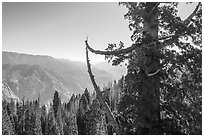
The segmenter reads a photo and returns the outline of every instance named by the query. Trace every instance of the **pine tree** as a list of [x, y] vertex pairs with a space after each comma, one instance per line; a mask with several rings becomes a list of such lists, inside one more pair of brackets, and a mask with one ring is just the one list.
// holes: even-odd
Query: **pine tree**
[[7, 108], [7, 103], [6, 102], [2, 102], [2, 134], [5, 135], [13, 135], [14, 133], [14, 129], [10, 120], [10, 118], [7, 111], [6, 106]]
[[51, 107], [48, 114], [48, 119], [47, 134], [50, 135], [60, 135], [60, 130], [57, 123], [55, 119], [54, 112], [53, 108]]
[[[128, 73], [125, 77], [125, 83], [119, 108], [128, 123], [124, 128], [127, 132], [132, 131], [133, 134], [201, 134], [201, 108], [201, 78], [202, 74], [201, 70], [202, 40], [202, 22], [202, 4], [198, 3], [193, 12], [183, 21], [178, 15], [178, 3], [174, 2], [170, 3], [150, 2], [145, 2], [135, 3], [129, 2], [127, 3], [119, 3], [125, 6], [128, 10], [124, 17], [129, 20], [129, 27], [133, 34], [131, 37], [133, 43], [130, 47], [124, 48], [124, 44], [120, 42], [118, 47], [114, 44], [109, 44], [109, 47], [104, 51], [95, 50], [90, 47], [86, 41], [87, 48], [92, 52], [99, 54], [106, 55], [106, 58], [112, 59], [113, 65], [118, 65], [126, 59], [128, 60]], [[174, 123], [175, 130], [170, 128], [170, 124]], [[171, 129], [172, 133], [168, 133]]]
[[75, 94], [72, 94], [71, 99], [69, 101], [67, 106], [68, 110], [69, 110], [73, 109], [74, 105], [73, 101], [74, 103], [76, 96], [75, 98]]
[[88, 110], [89, 108], [87, 99], [85, 93], [84, 93], [81, 98], [79, 102], [79, 109], [77, 115], [77, 122], [79, 135], [83, 135], [87, 134], [85, 132], [85, 126], [84, 115]]
[[40, 116], [40, 110], [39, 106], [38, 101], [34, 101], [32, 102], [26, 101], [25, 108], [25, 134], [30, 135], [41, 135], [42, 133], [41, 125]]
[[15, 130], [18, 135], [22, 135], [25, 134], [25, 113], [24, 102], [22, 103], [18, 103], [18, 101], [16, 107], [17, 105], [17, 115], [16, 113], [17, 117], [16, 115], [15, 126]]
[[93, 99], [92, 105], [91, 103], [90, 109], [89, 111], [85, 113], [85, 119], [84, 117], [85, 123], [85, 128], [86, 132], [84, 132], [88, 135], [107, 135], [107, 128], [105, 116], [104, 110], [103, 112], [100, 108], [100, 104], [98, 100], [96, 98], [94, 101]]
[[64, 124], [63, 122], [64, 128], [64, 134], [69, 135], [76, 135], [78, 134], [77, 119], [77, 113], [79, 106], [79, 97], [81, 96], [76, 96], [73, 94], [69, 102], [68, 103], [68, 109], [67, 109], [62, 113], [64, 113], [63, 116], [64, 116], [63, 118]]
[[63, 128], [63, 124], [62, 121], [63, 123], [62, 119], [61, 110], [62, 112], [61, 107], [61, 105], [59, 105], [57, 113], [56, 121], [59, 128], [60, 134], [60, 135], [64, 135]]
[[57, 91], [55, 91], [54, 96], [53, 103], [53, 107], [55, 119], [56, 120], [57, 126], [61, 135], [65, 134], [63, 132], [63, 126], [61, 112], [61, 101], [59, 95]]
[[69, 104], [69, 111], [74, 111], [75, 115], [76, 114], [79, 108], [79, 103], [80, 97], [78, 96], [76, 96], [73, 94], [68, 104]]
[[61, 105], [61, 103], [58, 92], [56, 90], [54, 94], [53, 105], [54, 113], [55, 119], [57, 117], [57, 113], [59, 105]]
[[41, 122], [42, 134], [45, 135], [47, 134], [47, 117], [46, 108], [44, 104], [41, 109], [41, 119], [40, 117]]
[[67, 118], [65, 120], [66, 123], [68, 128], [67, 129], [67, 134], [70, 135], [78, 135], [78, 133], [77, 120], [75, 111], [71, 110], [68, 112], [67, 113]]
[[90, 105], [90, 95], [88, 89], [86, 88], [84, 92], [84, 96], [85, 95], [88, 102], [88, 105]]
[[66, 103], [62, 105], [65, 107], [63, 107], [62, 112], [62, 119], [63, 127], [63, 131], [64, 135], [68, 135], [69, 134], [68, 131], [68, 127], [69, 129], [68, 125], [69, 127], [68, 122], [69, 119], [68, 118], [66, 106]]
[[40, 121], [41, 116], [41, 112], [39, 102], [40, 104], [39, 99], [39, 97], [37, 101], [36, 99], [35, 106], [35, 110], [34, 108], [35, 112], [35, 128], [34, 126], [35, 131], [35, 135], [42, 135], [41, 120]]
[[10, 102], [7, 102], [7, 111], [10, 118], [10, 120], [12, 124], [13, 129], [15, 132], [14, 128], [15, 130], [15, 125], [16, 111], [16, 107], [15, 103], [13, 99], [12, 98]]
[[32, 104], [27, 100], [25, 104], [25, 134], [30, 135], [34, 135], [33, 126], [34, 128], [34, 121]]

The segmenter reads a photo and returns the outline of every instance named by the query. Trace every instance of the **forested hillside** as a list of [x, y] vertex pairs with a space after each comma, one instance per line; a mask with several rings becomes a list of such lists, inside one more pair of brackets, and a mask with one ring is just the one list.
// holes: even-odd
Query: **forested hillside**
[[[49, 105], [40, 104], [40, 96], [38, 96], [38, 100], [34, 101], [24, 101], [26, 100], [17, 101], [13, 99], [9, 100], [3, 100], [2, 105], [2, 134], [29, 135], [91, 135], [102, 135], [113, 134], [114, 132], [110, 125], [108, 125], [105, 113], [103, 109], [101, 109], [100, 104], [96, 98], [96, 93], [90, 94], [87, 89], [86, 89], [82, 95], [72, 95], [71, 99], [66, 103], [62, 103], [59, 96], [59, 92], [55, 91], [52, 100]], [[112, 111], [116, 110], [116, 107], [119, 100], [119, 96], [117, 91], [121, 90], [119, 86], [116, 82], [110, 90], [106, 90], [103, 95], [107, 102], [110, 106]]]

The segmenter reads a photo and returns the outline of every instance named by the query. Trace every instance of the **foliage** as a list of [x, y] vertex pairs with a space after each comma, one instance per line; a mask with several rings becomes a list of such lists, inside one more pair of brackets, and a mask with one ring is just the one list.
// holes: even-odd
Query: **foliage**
[[16, 105], [17, 110], [16, 114], [15, 127], [16, 134], [21, 135], [25, 134], [25, 108], [24, 103], [20, 103], [22, 102], [18, 103], [18, 101]]
[[53, 102], [53, 107], [55, 119], [57, 116], [58, 109], [60, 106], [60, 102], [59, 93], [56, 91], [55, 90]]
[[90, 110], [85, 113], [85, 119], [84, 117], [85, 123], [85, 128], [86, 132], [84, 132], [88, 135], [105, 135], [107, 134], [107, 130], [105, 117], [105, 113], [100, 108], [100, 104], [98, 100], [96, 99], [94, 100], [93, 101], [93, 102], [90, 107]]
[[88, 103], [85, 93], [86, 93], [86, 89], [85, 91], [81, 98], [79, 102], [79, 107], [77, 115], [77, 120], [78, 130], [80, 135], [84, 135], [86, 134], [85, 131], [85, 126], [84, 115], [89, 109]]
[[69, 113], [68, 111], [67, 117], [67, 121], [66, 122], [68, 126], [67, 132], [68, 130], [68, 135], [78, 135], [78, 129], [77, 122], [76, 113], [74, 111], [70, 111]]
[[[70, 112], [68, 109], [68, 102], [67, 104], [66, 102], [64, 106], [59, 105], [61, 104], [60, 98], [59, 98], [57, 114], [55, 119], [54, 110], [54, 105], [51, 105], [49, 109], [44, 105], [41, 107], [39, 103], [39, 99], [35, 101], [30, 101], [14, 102], [11, 100], [10, 102], [6, 101], [2, 102], [3, 106], [2, 113], [2, 121], [3, 119], [2, 128], [3, 126], [2, 134], [6, 134], [29, 135], [61, 135], [66, 134], [71, 135], [78, 134], [77, 122], [76, 115], [76, 109], [75, 107], [71, 107]], [[71, 105], [72, 106], [76, 106], [77, 104], [76, 102], [77, 98], [75, 98]]]
[[5, 135], [10, 135], [14, 134], [14, 129], [12, 123], [11, 123], [9, 115], [7, 111], [6, 106], [7, 105], [6, 102], [2, 102], [2, 134]]
[[[9, 104], [7, 104], [7, 108], [6, 106], [8, 114], [10, 118], [11, 123], [13, 128], [13, 131], [15, 131], [14, 128], [15, 128], [15, 124], [16, 112], [16, 106], [14, 100], [11, 100]], [[3, 106], [7, 103], [5, 101], [2, 106]]]
[[47, 134], [50, 135], [60, 135], [60, 130], [55, 118], [54, 113], [54, 112], [53, 108], [51, 108], [49, 113], [48, 114], [48, 124], [47, 129], [48, 127], [47, 132]]
[[[160, 62], [164, 63], [158, 76], [161, 78], [159, 89], [160, 89], [160, 113], [161, 119], [158, 124], [160, 127], [162, 134], [201, 134], [202, 128], [202, 95], [201, 91], [202, 87], [202, 80], [201, 82], [202, 74], [201, 68], [202, 60], [201, 34], [202, 24], [202, 17], [201, 19], [202, 12], [201, 3], [197, 5], [197, 10], [190, 21], [186, 19], [183, 21], [178, 15], [178, 8], [177, 10], [178, 3], [158, 3], [158, 17], [159, 25], [158, 23], [159, 31], [159, 42], [157, 46], [161, 55]], [[122, 97], [119, 106], [120, 115], [127, 121], [131, 121], [122, 127], [126, 133], [138, 134], [136, 129], [139, 129], [138, 123], [142, 123], [143, 117], [145, 115], [151, 115], [151, 110], [153, 103], [148, 93], [144, 92], [148, 90], [141, 89], [143, 84], [140, 82], [147, 82], [146, 86], [150, 85], [150, 89], [156, 86], [150, 84], [151, 82], [142, 74], [140, 62], [144, 61], [144, 50], [140, 47], [129, 53], [127, 55], [123, 54], [115, 56], [105, 56], [108, 58], [113, 60], [113, 62], [118, 62], [116, 65], [127, 59], [129, 63], [128, 66], [128, 73], [125, 77], [125, 88], [122, 92]], [[129, 27], [131, 31], [133, 31], [131, 38], [134, 43], [139, 43], [144, 36], [143, 29], [143, 15], [142, 13], [146, 3], [119, 3], [122, 5], [126, 6], [128, 10], [124, 17], [129, 20]], [[119, 50], [122, 46], [110, 45], [107, 50], [115, 51]], [[128, 56], [128, 58], [124, 58], [124, 56]], [[143, 96], [140, 94], [146, 94]]]
[[88, 103], [90, 106], [91, 101], [90, 103], [90, 94], [87, 89], [87, 87], [84, 92], [84, 94], [86, 97]]
[[48, 127], [47, 120], [47, 114], [45, 105], [43, 105], [41, 109], [41, 119], [40, 117], [41, 122], [42, 134], [45, 135], [47, 134], [47, 125]]

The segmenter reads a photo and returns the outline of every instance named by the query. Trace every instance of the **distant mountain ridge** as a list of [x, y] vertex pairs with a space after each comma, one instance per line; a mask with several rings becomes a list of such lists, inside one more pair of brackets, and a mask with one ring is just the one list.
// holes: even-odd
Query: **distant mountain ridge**
[[[79, 62], [69, 61], [71, 60], [58, 59], [48, 56], [21, 54], [13, 52], [2, 52], [2, 80], [6, 81], [6, 82], [9, 87], [14, 93], [16, 95], [20, 98], [26, 97], [26, 99], [33, 100], [40, 96], [41, 102], [45, 103], [50, 102], [53, 96], [55, 90], [59, 91], [62, 101], [68, 101], [72, 94], [78, 94], [83, 92], [87, 87], [91, 92], [93, 89], [93, 87], [87, 72], [86, 64]], [[113, 76], [109, 73], [103, 70], [100, 70], [92, 66], [94, 76], [95, 76], [97, 83], [101, 86], [113, 80]]]
[[114, 76], [114, 80], [118, 80], [123, 76], [121, 75], [125, 76], [127, 72], [127, 68], [124, 66], [112, 66], [112, 64], [107, 62], [108, 61], [104, 61], [102, 62], [96, 63], [94, 66], [98, 69], [103, 70], [108, 72]]

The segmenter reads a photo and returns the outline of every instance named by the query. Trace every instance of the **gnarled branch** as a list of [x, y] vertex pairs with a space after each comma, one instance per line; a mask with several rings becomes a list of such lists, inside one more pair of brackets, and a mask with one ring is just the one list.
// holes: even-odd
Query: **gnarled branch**
[[118, 134], [122, 134], [122, 132], [120, 130], [119, 126], [110, 110], [109, 106], [107, 104], [104, 100], [102, 96], [102, 94], [100, 90], [95, 81], [94, 76], [92, 73], [91, 69], [91, 65], [89, 61], [88, 53], [87, 40], [85, 41], [86, 45], [86, 58], [88, 70], [89, 75], [92, 83], [97, 95], [97, 97], [102, 107], [106, 113], [107, 116], [109, 121], [113, 128], [116, 133], [116, 134], [120, 135]]
[[[87, 41], [87, 39], [85, 42], [88, 49], [92, 52], [96, 54], [107, 55], [114, 55], [116, 56], [122, 54], [126, 54], [132, 51], [138, 47], [142, 45], [143, 45], [143, 43], [133, 44], [129, 47], [124, 49], [111, 51], [104, 51], [96, 50], [90, 47]], [[187, 23], [187, 26], [191, 20], [195, 15], [201, 3], [199, 2], [195, 9], [186, 20], [183, 21]], [[178, 35], [176, 34], [168, 36], [160, 38], [159, 38], [156, 40], [154, 42], [167, 39], [178, 36], [182, 35], [180, 34]], [[131, 4], [133, 3], [129, 3], [133, 8], [135, 7]], [[185, 32], [182, 33], [185, 34]], [[175, 19], [177, 20], [176, 17]], [[162, 48], [164, 47], [159, 47]]]
[[126, 54], [134, 50], [137, 46], [141, 46], [141, 44], [132, 44], [132, 46], [128, 47], [129, 48], [119, 50], [111, 51], [104, 51], [96, 50], [90, 47], [86, 39], [85, 44], [86, 42], [86, 47], [92, 52], [96, 54], [107, 55], [116, 55], [116, 56], [120, 54]]

